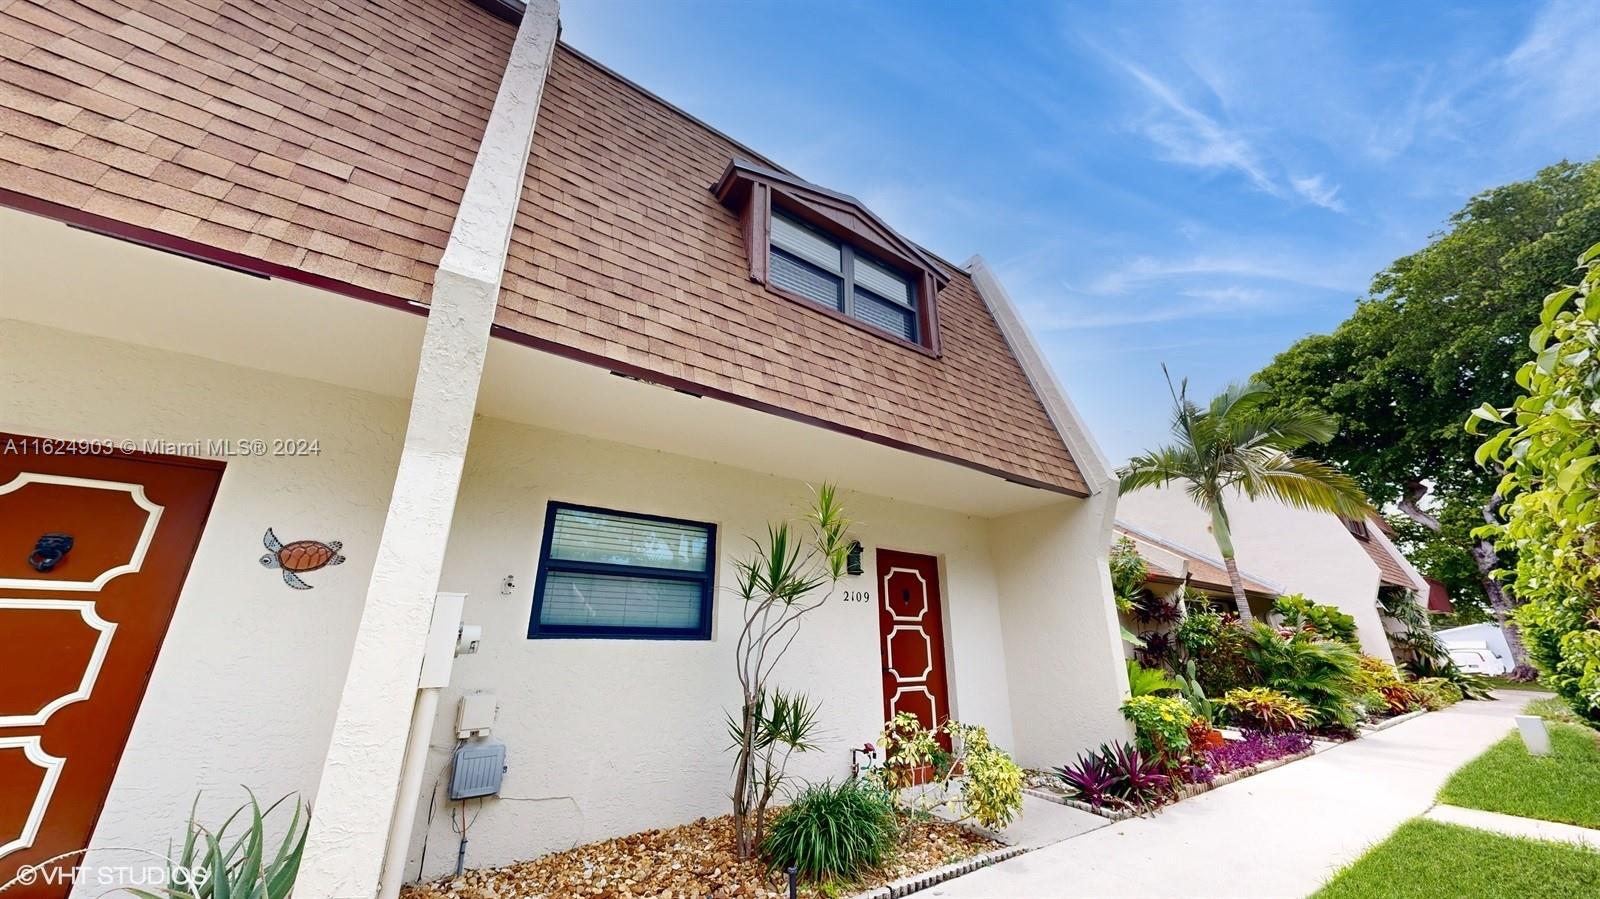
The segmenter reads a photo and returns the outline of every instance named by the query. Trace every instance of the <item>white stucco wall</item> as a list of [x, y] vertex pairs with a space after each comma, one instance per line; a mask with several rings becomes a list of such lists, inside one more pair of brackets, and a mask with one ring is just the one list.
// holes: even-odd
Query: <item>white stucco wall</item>
[[[314, 795], [397, 457], [405, 410], [400, 401], [310, 381], [0, 319], [0, 430], [43, 436], [185, 441], [222, 437], [293, 437], [319, 441], [317, 455], [230, 457], [162, 651], [94, 836], [94, 845], [164, 850], [181, 837], [195, 793], [201, 792], [200, 821], [215, 826], [245, 799], [242, 784], [267, 801], [291, 792]], [[263, 533], [269, 526], [285, 541], [303, 538], [343, 541], [347, 562], [305, 576], [313, 590], [290, 590], [277, 573], [259, 566]], [[116, 860], [97, 856], [90, 862], [114, 864]]]
[[[1302, 510], [1271, 501], [1254, 501], [1235, 494], [1227, 502], [1238, 566], [1280, 585], [1287, 593], [1303, 593], [1316, 602], [1335, 605], [1354, 617], [1363, 651], [1386, 661], [1394, 660], [1382, 618], [1375, 605], [1380, 571], [1336, 516]], [[1119, 500], [1118, 515], [1134, 525], [1191, 546], [1214, 546], [1209, 517], [1179, 490], [1150, 488], [1125, 495]]]
[[[724, 714], [739, 701], [732, 645], [742, 621], [732, 565], [769, 520], [800, 515], [810, 495], [805, 484], [681, 457], [482, 418], [475, 427], [441, 589], [468, 593], [464, 621], [484, 627], [481, 652], [458, 659], [433, 733], [429, 772], [406, 875], [416, 877], [429, 789], [439, 791], [425, 869], [431, 875], [453, 869], [457, 839], [440, 780], [455, 742], [452, 730], [458, 698], [469, 691], [494, 691], [501, 706], [495, 736], [508, 743], [508, 772], [501, 797], [468, 804], [473, 820], [468, 864], [498, 865], [591, 840], [727, 813], [731, 779]], [[717, 593], [711, 641], [527, 639], [546, 505], [550, 499], [709, 522], [718, 525]], [[986, 521], [855, 492], [843, 497], [862, 544], [864, 573], [840, 587], [876, 595], [875, 552], [880, 547], [930, 554], [940, 558], [951, 702], [957, 719], [986, 725], [1001, 747], [1015, 745], [997, 592]], [[795, 758], [790, 770], [803, 780], [847, 776], [851, 747], [876, 738], [883, 719], [877, 603], [842, 601], [837, 595], [809, 619], [773, 681], [778, 687], [805, 691], [821, 702], [822, 748]], [[499, 592], [508, 573], [518, 585], [509, 596]]]

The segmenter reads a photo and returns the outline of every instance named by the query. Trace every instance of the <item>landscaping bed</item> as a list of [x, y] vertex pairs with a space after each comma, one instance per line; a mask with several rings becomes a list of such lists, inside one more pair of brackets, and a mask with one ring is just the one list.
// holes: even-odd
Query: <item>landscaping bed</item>
[[1528, 840], [1419, 819], [1403, 824], [1394, 834], [1337, 875], [1311, 899], [1368, 899], [1379, 895], [1391, 899], [1567, 899], [1571, 897], [1600, 895], [1600, 852], [1568, 844]]
[[[567, 897], [594, 899], [631, 899], [651, 897], [780, 899], [788, 894], [783, 874], [771, 875], [760, 860], [740, 861], [735, 857], [731, 816], [722, 816], [667, 829], [652, 830], [587, 845], [500, 868], [471, 870], [461, 876], [404, 888], [402, 899], [535, 899]], [[889, 863], [854, 883], [836, 885], [835, 894], [849, 894], [950, 865], [1000, 848], [1004, 845], [963, 826], [936, 819], [906, 819], [901, 840]], [[825, 896], [823, 891], [802, 884], [801, 896]]]

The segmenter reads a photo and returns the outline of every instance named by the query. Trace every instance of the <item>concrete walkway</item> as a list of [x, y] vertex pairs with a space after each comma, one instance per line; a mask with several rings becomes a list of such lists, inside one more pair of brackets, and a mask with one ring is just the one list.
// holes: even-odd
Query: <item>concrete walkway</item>
[[1428, 811], [1447, 776], [1512, 730], [1512, 719], [1536, 694], [1506, 691], [1493, 702], [1464, 702], [1297, 762], [1240, 781], [1170, 807], [1154, 817], [1111, 824], [946, 883], [918, 895], [948, 897], [1303, 897], [1317, 890], [1332, 873], [1387, 836], [1399, 823]]
[[1469, 827], [1510, 836], [1549, 841], [1574, 843], [1600, 850], [1600, 830], [1574, 825], [1447, 805], [1437, 805], [1425, 815], [1429, 820]]

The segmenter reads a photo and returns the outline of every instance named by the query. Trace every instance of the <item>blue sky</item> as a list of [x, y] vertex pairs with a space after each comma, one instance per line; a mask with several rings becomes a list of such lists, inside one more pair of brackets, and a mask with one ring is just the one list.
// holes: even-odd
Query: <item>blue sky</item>
[[563, 11], [565, 40], [807, 178], [859, 197], [903, 233], [958, 264], [977, 251], [994, 264], [1113, 463], [1166, 439], [1168, 401], [1161, 362], [1203, 394], [1249, 375], [1302, 335], [1329, 330], [1348, 315], [1375, 271], [1421, 245], [1468, 196], [1565, 158], [1584, 161], [1600, 154], [1599, 0], [1459, 3], [1387, 2], [1033, 3], [566, 0]]

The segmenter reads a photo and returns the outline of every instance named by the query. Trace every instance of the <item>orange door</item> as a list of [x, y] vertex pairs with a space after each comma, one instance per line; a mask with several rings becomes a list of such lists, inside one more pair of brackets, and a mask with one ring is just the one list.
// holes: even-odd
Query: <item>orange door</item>
[[[58, 867], [71, 870], [88, 844], [169, 623], [221, 475], [221, 463], [133, 454], [75, 454], [70, 444], [0, 433], [0, 886], [15, 879], [22, 869], [63, 855]], [[31, 899], [64, 896], [69, 886], [58, 876], [33, 878], [32, 886], [14, 886], [3, 895]]]
[[[884, 549], [877, 550], [877, 567], [880, 591], [880, 648], [882, 656], [885, 720], [902, 711], [914, 714], [926, 728], [942, 724], [949, 718], [949, 707], [940, 588], [935, 557]], [[941, 735], [940, 742], [948, 750], [950, 741]]]

